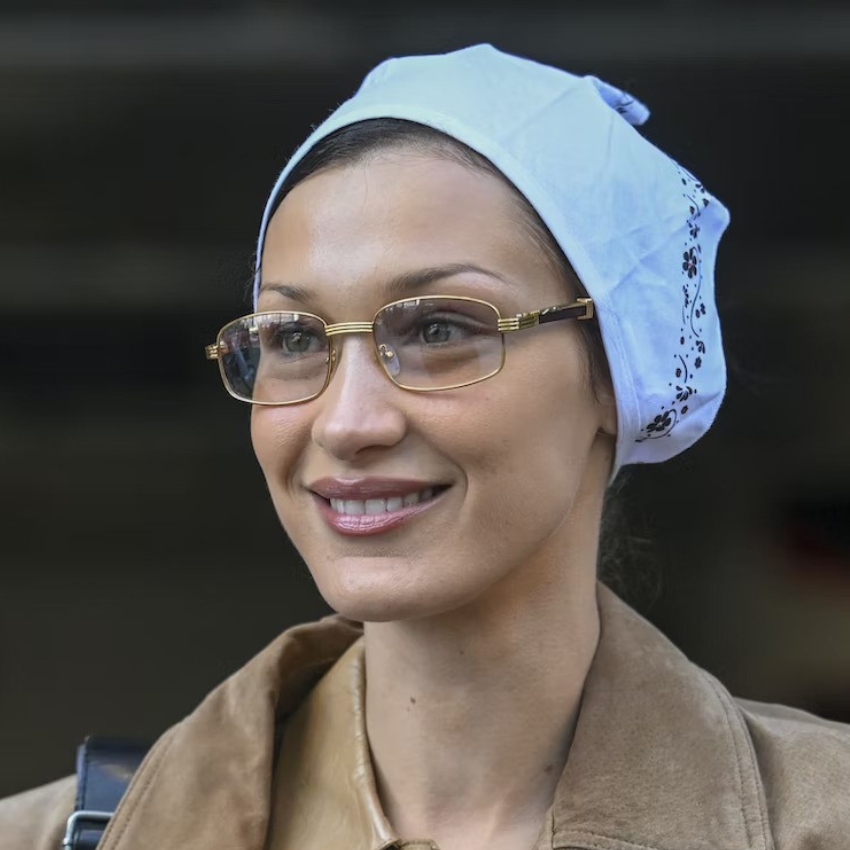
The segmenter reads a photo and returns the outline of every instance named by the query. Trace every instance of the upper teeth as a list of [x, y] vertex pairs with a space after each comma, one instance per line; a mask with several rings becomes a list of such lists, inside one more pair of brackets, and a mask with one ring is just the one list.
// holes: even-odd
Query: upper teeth
[[403, 497], [399, 496], [382, 499], [350, 500], [331, 498], [330, 503], [333, 509], [338, 513], [352, 515], [359, 515], [363, 514], [374, 515], [389, 511], [398, 511], [404, 506], [414, 505], [422, 501], [426, 501], [433, 497], [433, 488], [427, 488], [423, 491], [410, 493]]

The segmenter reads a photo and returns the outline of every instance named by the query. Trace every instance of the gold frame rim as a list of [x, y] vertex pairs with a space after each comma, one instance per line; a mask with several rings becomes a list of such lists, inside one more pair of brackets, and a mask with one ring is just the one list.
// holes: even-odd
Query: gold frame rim
[[[322, 317], [307, 311], [291, 310], [267, 310], [248, 313], [227, 322], [218, 330], [215, 343], [205, 346], [205, 359], [217, 361], [222, 381], [228, 394], [236, 400], [255, 405], [269, 407], [281, 407], [304, 403], [320, 396], [328, 386], [336, 368], [336, 348], [331, 344], [325, 380], [321, 388], [315, 393], [295, 400], [275, 402], [254, 400], [238, 394], [233, 390], [225, 373], [221, 349], [221, 339], [226, 330], [237, 323], [260, 316], [285, 314], [308, 317], [316, 320], [324, 326], [326, 338], [356, 333], [367, 333], [371, 334], [378, 365], [394, 386], [407, 391], [419, 393], [443, 392], [471, 386], [493, 377], [503, 370], [506, 359], [506, 350], [504, 334], [539, 326], [539, 317], [542, 311], [582, 306], [586, 308], [584, 315], [573, 317], [578, 320], [588, 320], [595, 317], [595, 306], [592, 298], [586, 297], [577, 298], [566, 304], [519, 313], [512, 316], [503, 316], [497, 306], [486, 300], [470, 296], [441, 295], [435, 295], [397, 299], [384, 305], [375, 312], [371, 321], [358, 321], [329, 323]], [[435, 387], [419, 387], [403, 384], [395, 380], [381, 360], [377, 340], [374, 333], [377, 318], [383, 311], [400, 304], [425, 300], [464, 301], [483, 305], [492, 310], [496, 317], [496, 328], [501, 337], [501, 354], [498, 368], [479, 378], [461, 383]]]

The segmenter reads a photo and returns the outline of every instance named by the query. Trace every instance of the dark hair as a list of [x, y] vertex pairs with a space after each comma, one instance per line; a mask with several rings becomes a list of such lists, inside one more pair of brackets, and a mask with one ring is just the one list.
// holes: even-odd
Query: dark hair
[[[276, 207], [295, 186], [314, 174], [330, 168], [357, 164], [382, 151], [406, 149], [446, 158], [473, 170], [481, 171], [501, 181], [512, 191], [519, 213], [519, 221], [558, 274], [572, 297], [587, 297], [587, 293], [563, 251], [537, 212], [525, 197], [490, 160], [461, 142], [430, 127], [406, 120], [390, 118], [376, 118], [348, 125], [328, 135], [315, 144], [293, 168], [282, 185], [275, 200]], [[629, 548], [627, 536], [622, 533], [623, 517], [620, 502], [623, 481], [621, 472], [614, 486], [609, 487], [606, 495], [601, 526], [598, 565], [600, 578], [621, 592], [626, 590], [624, 563]], [[589, 383], [596, 394], [613, 392], [600, 330], [597, 322], [576, 323], [583, 337]]]

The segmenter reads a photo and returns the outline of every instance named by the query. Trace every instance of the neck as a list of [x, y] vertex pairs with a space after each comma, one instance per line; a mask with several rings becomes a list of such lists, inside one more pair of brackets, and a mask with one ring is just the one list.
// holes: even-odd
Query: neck
[[530, 845], [542, 824], [567, 757], [583, 685], [598, 641], [599, 625], [595, 599], [595, 542], [570, 565], [561, 558], [542, 558], [511, 575], [475, 603], [457, 611], [421, 620], [366, 624], [366, 724], [379, 790], [387, 817], [402, 837], [426, 836], [436, 839], [441, 849]]

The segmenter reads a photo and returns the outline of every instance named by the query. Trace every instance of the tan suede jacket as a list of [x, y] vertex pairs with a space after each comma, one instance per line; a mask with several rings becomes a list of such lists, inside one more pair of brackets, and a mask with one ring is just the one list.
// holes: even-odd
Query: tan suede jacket
[[[534, 850], [850, 850], [850, 729], [791, 709], [737, 701], [711, 676], [691, 663], [650, 625], [603, 587], [599, 591], [602, 637], [585, 686], [582, 705], [568, 760]], [[162, 735], [139, 770], [103, 838], [100, 850], [436, 850], [429, 839], [396, 835], [381, 810], [365, 738], [363, 662], [359, 628], [339, 618], [290, 629], [205, 699], [195, 712]], [[71, 777], [0, 802], [0, 850], [58, 850], [73, 803], [75, 782]]]

